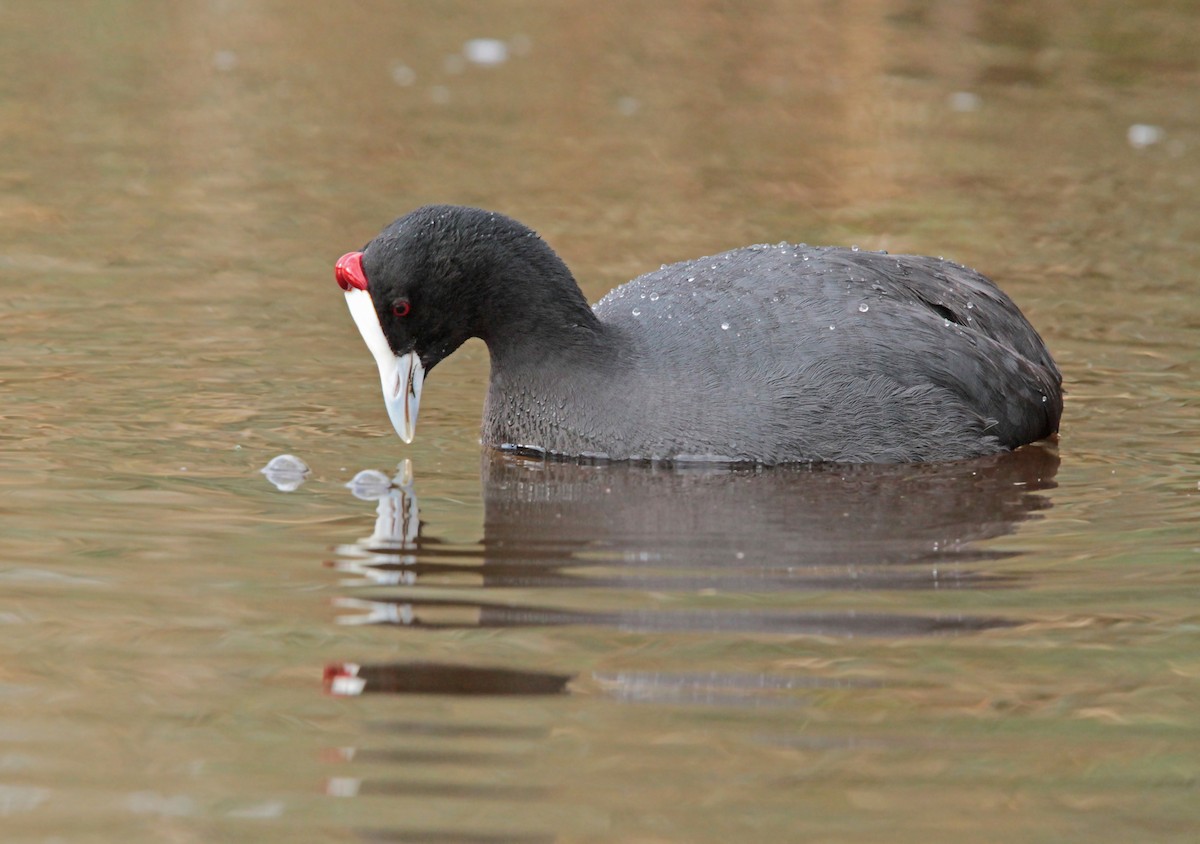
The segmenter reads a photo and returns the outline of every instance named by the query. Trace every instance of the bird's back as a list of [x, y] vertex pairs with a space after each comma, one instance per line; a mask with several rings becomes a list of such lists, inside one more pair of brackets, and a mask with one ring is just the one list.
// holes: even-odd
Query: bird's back
[[750, 247], [664, 267], [614, 290], [595, 305], [595, 312], [631, 349], [624, 406], [614, 409], [611, 425], [616, 437], [644, 456], [705, 455], [782, 462], [805, 460], [874, 461], [955, 459], [1004, 450], [1054, 433], [1061, 413], [1061, 377], [1042, 341], [1010, 299], [985, 277], [960, 265], [932, 258], [782, 244]]

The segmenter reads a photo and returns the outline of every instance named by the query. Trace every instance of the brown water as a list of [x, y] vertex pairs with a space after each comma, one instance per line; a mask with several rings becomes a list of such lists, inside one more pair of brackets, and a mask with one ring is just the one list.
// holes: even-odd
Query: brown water
[[[64, 3], [15, 0], [0, 5], [0, 411], [4, 419], [0, 480], [0, 841], [220, 841], [1196, 841], [1200, 818], [1200, 14], [1192, 3], [758, 3]], [[331, 280], [332, 261], [411, 207], [436, 200], [502, 209], [538, 229], [570, 264], [591, 298], [660, 263], [783, 238], [946, 255], [991, 274], [1020, 302], [1061, 362], [1069, 392], [1060, 443], [993, 460], [945, 467], [714, 473], [481, 459], [476, 438], [487, 356], [472, 344], [430, 375], [415, 444], [400, 444], [385, 418], [374, 368]], [[257, 470], [284, 451], [301, 456], [314, 471], [296, 492], [280, 492]], [[343, 486], [363, 468], [390, 472], [407, 457], [414, 480], [379, 498]], [[484, 66], [464, 58], [464, 43], [480, 36], [505, 41], [505, 61]]]

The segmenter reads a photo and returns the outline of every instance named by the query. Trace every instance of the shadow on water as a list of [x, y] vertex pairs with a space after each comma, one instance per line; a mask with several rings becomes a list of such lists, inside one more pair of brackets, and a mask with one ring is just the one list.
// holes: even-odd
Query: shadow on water
[[[339, 547], [330, 564], [354, 593], [336, 598], [341, 624], [390, 626], [407, 632], [488, 629], [581, 628], [656, 636], [753, 636], [900, 637], [961, 634], [1018, 624], [1020, 619], [951, 613], [925, 614], [791, 608], [807, 593], [861, 590], [958, 590], [1020, 587], [1020, 579], [977, 570], [988, 561], [1017, 553], [977, 547], [978, 541], [1003, 536], [1051, 505], [1041, 492], [1054, 487], [1059, 458], [1053, 448], [1033, 447], [995, 458], [935, 466], [810, 466], [781, 469], [676, 468], [562, 463], [492, 454], [483, 461], [484, 536], [477, 546], [443, 544], [422, 522], [411, 467], [406, 461], [394, 477], [363, 471], [350, 485], [353, 494], [376, 505], [373, 535]], [[660, 670], [561, 672], [429, 661], [334, 663], [325, 668], [326, 691], [339, 696], [370, 694], [490, 700], [571, 695], [664, 706], [803, 707], [806, 689], [879, 686], [870, 679], [696, 670], [691, 664], [662, 665]], [[425, 747], [409, 750], [364, 749], [352, 758], [428, 776], [428, 780], [333, 778], [327, 788], [342, 796], [374, 794], [516, 804], [550, 799], [548, 787], [507, 784], [526, 747], [545, 741], [545, 731], [502, 723], [454, 723], [433, 718], [368, 724], [370, 733], [427, 739]], [[733, 609], [646, 609], [647, 593], [725, 597]], [[447, 831], [425, 830], [364, 832], [368, 840], [471, 840]], [[498, 773], [494, 781], [464, 784], [436, 774], [459, 766]], [[771, 596], [771, 606], [747, 609], [746, 595]], [[590, 592], [572, 606], [556, 606], [584, 588]], [[552, 841], [537, 835], [478, 840]], [[538, 594], [537, 603], [505, 596]], [[512, 750], [479, 752], [480, 744]]]

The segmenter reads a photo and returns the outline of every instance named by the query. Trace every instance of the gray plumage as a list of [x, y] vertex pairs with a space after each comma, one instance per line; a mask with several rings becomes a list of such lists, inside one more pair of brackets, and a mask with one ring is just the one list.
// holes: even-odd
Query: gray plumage
[[[1061, 376], [1039, 336], [1009, 298], [979, 272], [939, 259], [787, 244], [752, 246], [664, 267], [613, 290], [590, 310], [566, 267], [540, 238], [516, 221], [488, 211], [433, 205], [399, 219], [365, 249], [363, 264], [385, 333], [397, 354], [417, 349], [427, 370], [471, 336], [483, 337], [492, 355], [482, 439], [490, 447], [520, 447], [564, 456], [643, 460], [734, 460], [769, 464], [807, 461], [888, 462], [956, 460], [1007, 450], [1055, 433], [1062, 410]], [[389, 322], [386, 303], [401, 295], [412, 302], [412, 318]]]

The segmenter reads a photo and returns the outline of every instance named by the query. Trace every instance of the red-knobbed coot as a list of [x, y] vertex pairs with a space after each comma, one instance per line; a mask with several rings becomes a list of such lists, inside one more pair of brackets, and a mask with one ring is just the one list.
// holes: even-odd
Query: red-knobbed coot
[[567, 266], [535, 232], [502, 214], [465, 207], [429, 205], [396, 220], [364, 248], [339, 259], [335, 273], [357, 325], [379, 366], [388, 412], [401, 439], [411, 442], [425, 374], [472, 336], [485, 341], [492, 365], [481, 436], [486, 446], [570, 457], [622, 460], [792, 462], [886, 462], [955, 460], [1008, 450], [1056, 433], [1062, 409], [1061, 376], [1044, 343], [1013, 302], [984, 276], [964, 266], [934, 258], [789, 244], [751, 246], [663, 267], [623, 285], [589, 307]]

